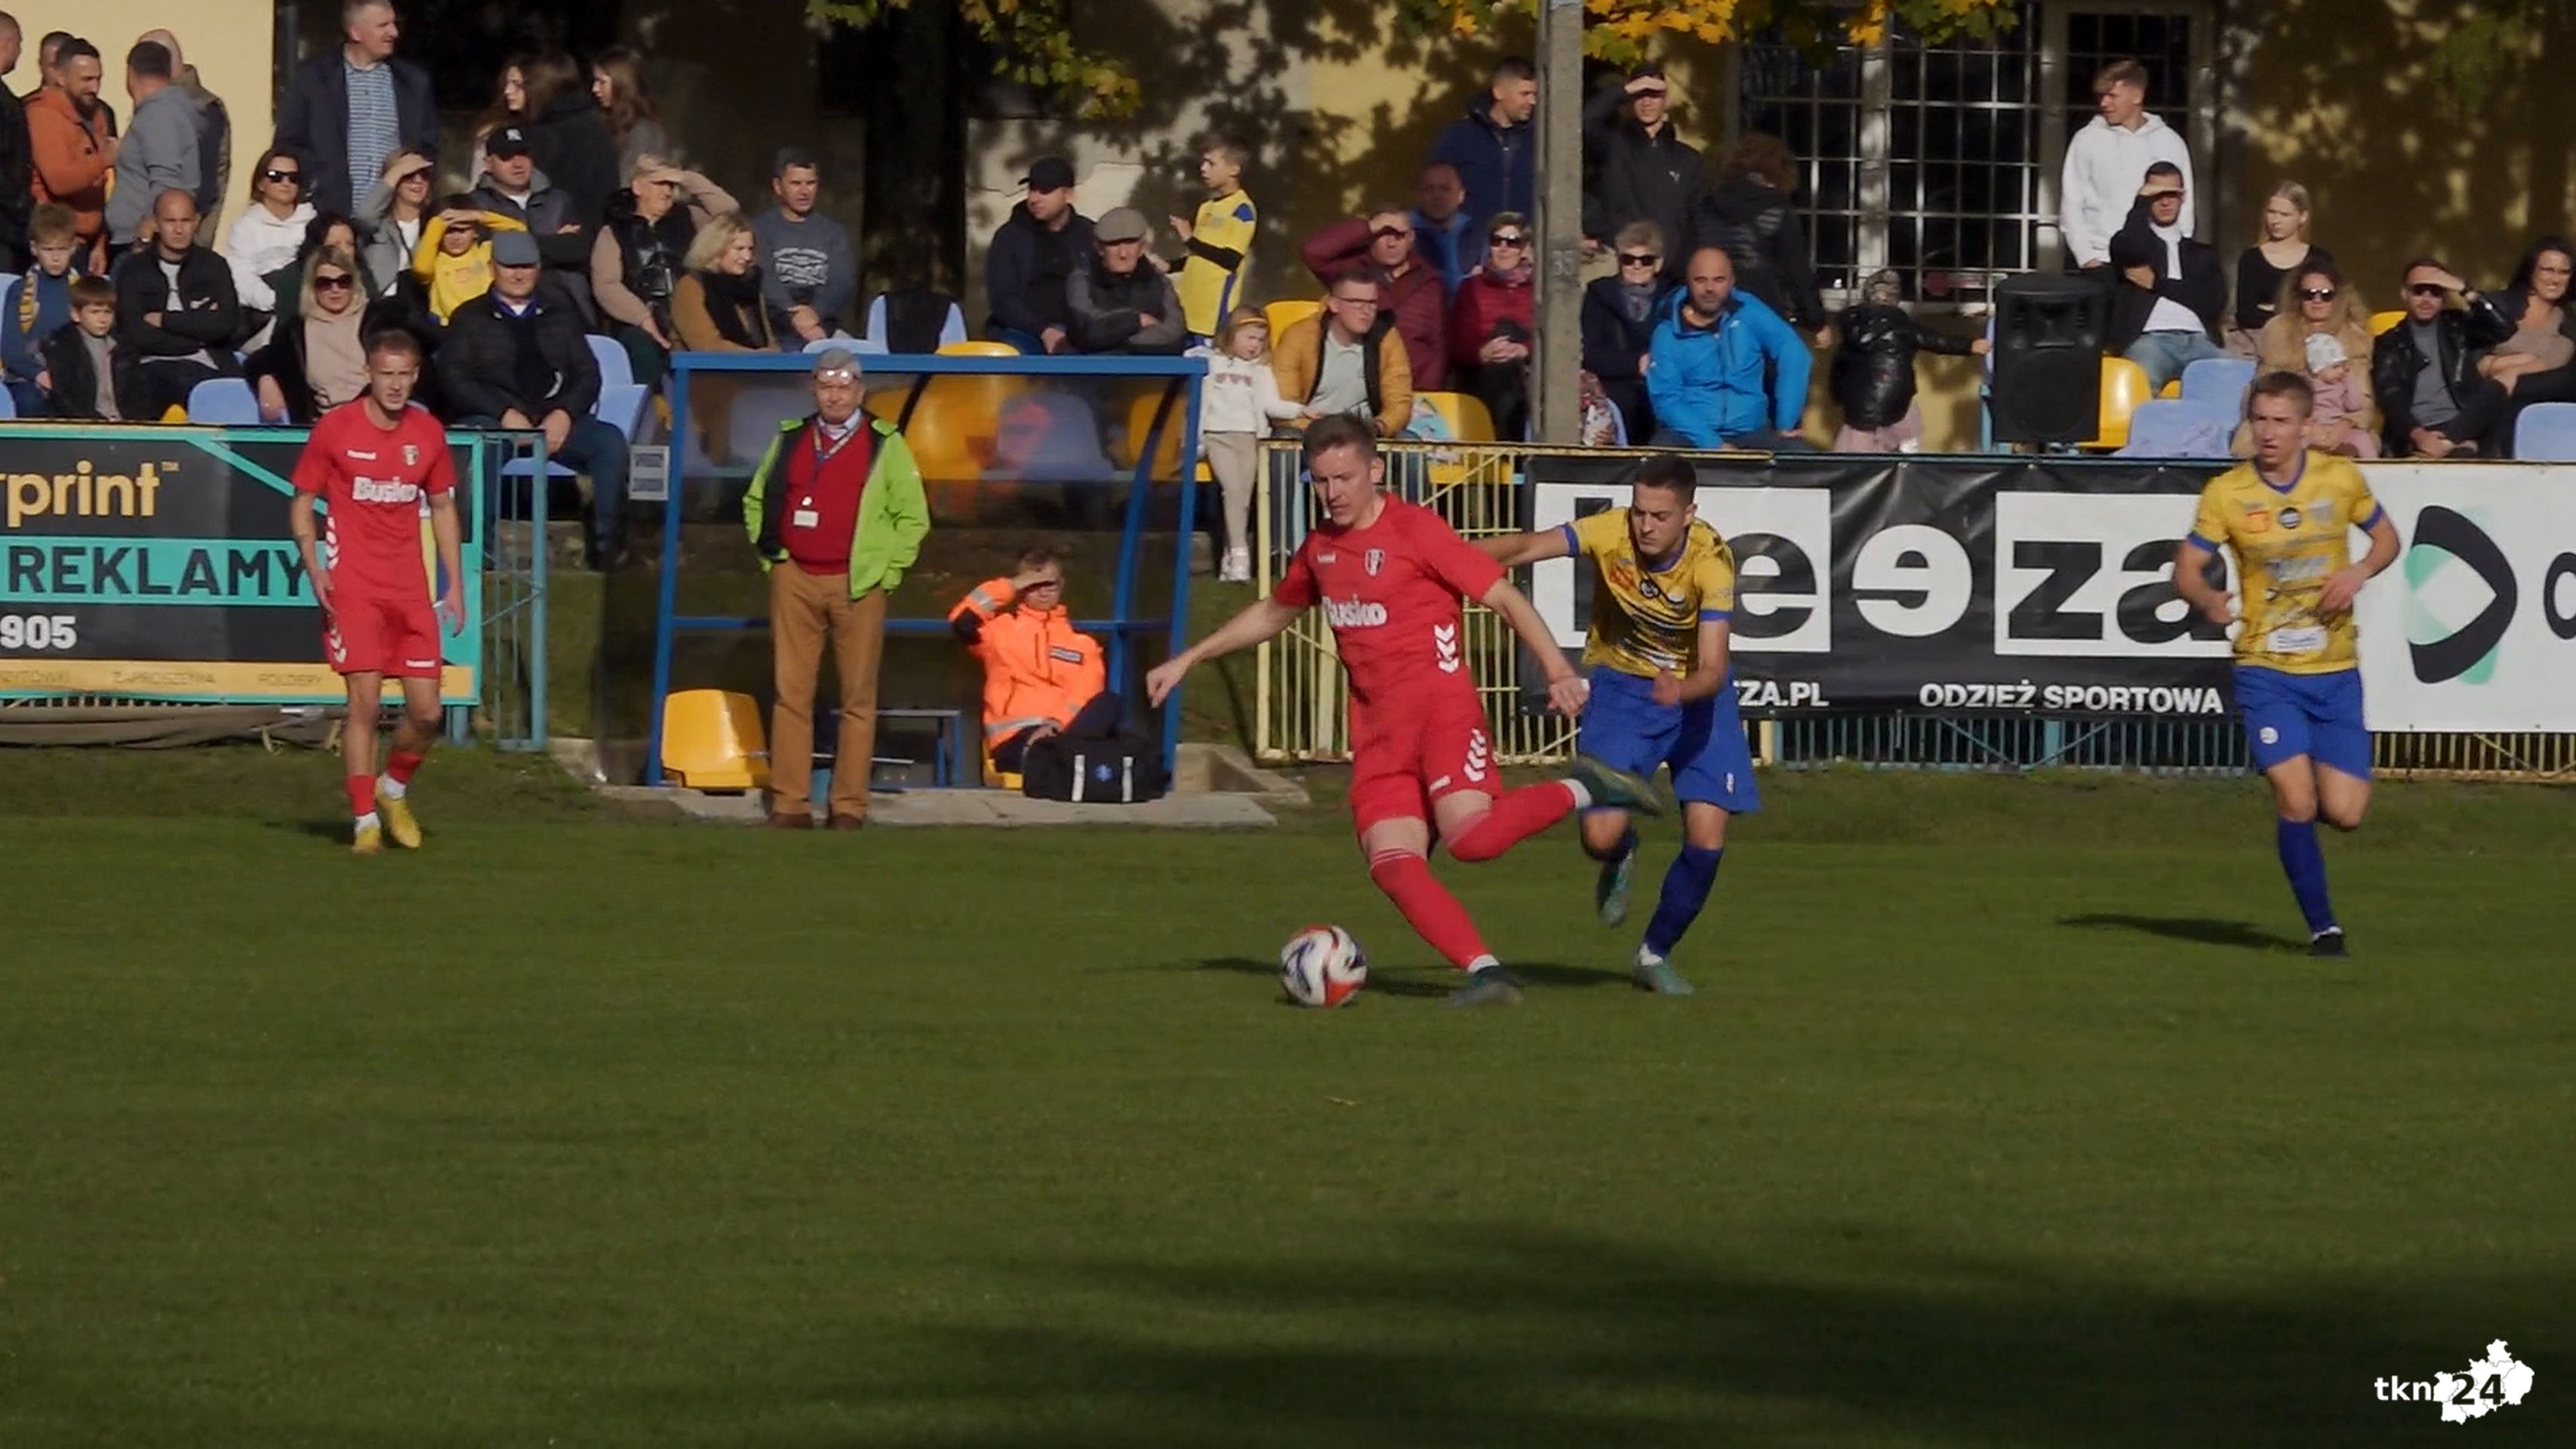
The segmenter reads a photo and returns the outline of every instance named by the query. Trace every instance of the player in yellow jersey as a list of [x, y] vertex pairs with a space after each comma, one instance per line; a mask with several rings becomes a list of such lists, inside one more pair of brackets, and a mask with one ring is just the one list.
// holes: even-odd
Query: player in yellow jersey
[[[2271, 783], [2276, 807], [2278, 854], [2311, 933], [2311, 955], [2345, 956], [2346, 938], [2331, 909], [2316, 820], [2349, 832], [2361, 825], [2370, 794], [2371, 740], [2364, 719], [2353, 604], [2363, 585], [2400, 555], [2398, 532], [2350, 460], [2306, 449], [2303, 436], [2314, 401], [2309, 384], [2296, 374], [2275, 371], [2254, 383], [2247, 404], [2256, 457], [2214, 478], [2201, 493], [2194, 529], [2177, 550], [2173, 574], [2178, 594], [2215, 623], [2235, 623], [2235, 695], [2254, 760]], [[2236, 553], [2241, 610], [2204, 573], [2211, 556], [2223, 546]], [[2351, 557], [2350, 533], [2365, 529], [2371, 546], [2358, 562]]]
[[[1683, 811], [1685, 845], [1664, 879], [1658, 904], [1632, 963], [1632, 978], [1641, 989], [1675, 996], [1692, 992], [1667, 959], [1705, 904], [1721, 862], [1729, 816], [1758, 810], [1759, 800], [1731, 676], [1729, 640], [1735, 583], [1734, 559], [1722, 537], [1695, 515], [1696, 472], [1686, 459], [1667, 453], [1643, 464], [1626, 509], [1594, 513], [1555, 530], [1484, 540], [1481, 545], [1507, 565], [1577, 556], [1594, 575], [1592, 619], [1585, 654], [1591, 692], [1581, 720], [1580, 753], [1650, 780], [1658, 767], [1669, 767]], [[1585, 813], [1580, 827], [1585, 851], [1601, 863], [1595, 903], [1605, 926], [1622, 921], [1638, 842], [1625, 810], [1597, 809]]]
[[1218, 135], [1203, 143], [1198, 174], [1211, 195], [1191, 222], [1174, 215], [1167, 219], [1188, 250], [1173, 280], [1188, 331], [1205, 343], [1234, 309], [1257, 228], [1257, 211], [1239, 183], [1250, 153], [1241, 142]]

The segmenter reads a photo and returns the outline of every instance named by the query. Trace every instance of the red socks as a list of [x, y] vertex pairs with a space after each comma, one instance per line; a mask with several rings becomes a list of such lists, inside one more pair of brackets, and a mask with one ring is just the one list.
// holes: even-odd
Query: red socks
[[1450, 855], [1463, 862], [1481, 862], [1496, 859], [1522, 840], [1543, 831], [1573, 811], [1576, 801], [1572, 787], [1561, 781], [1528, 786], [1502, 796], [1493, 807], [1449, 842]]
[[1459, 970], [1472, 970], [1493, 960], [1465, 908], [1433, 877], [1423, 856], [1411, 852], [1381, 852], [1370, 860], [1371, 880], [1386, 894], [1419, 935]]
[[395, 783], [407, 787], [425, 758], [424, 754], [395, 749], [389, 753], [386, 775]]
[[346, 777], [347, 792], [352, 811], [353, 818], [362, 818], [375, 812], [376, 781], [372, 774], [352, 774]]

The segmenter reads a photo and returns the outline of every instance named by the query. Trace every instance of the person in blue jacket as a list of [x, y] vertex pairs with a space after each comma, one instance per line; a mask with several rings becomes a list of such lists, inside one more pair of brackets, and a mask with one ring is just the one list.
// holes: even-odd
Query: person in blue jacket
[[1429, 160], [1454, 166], [1465, 190], [1465, 212], [1479, 227], [1504, 212], [1534, 213], [1536, 206], [1534, 175], [1537, 136], [1533, 118], [1539, 101], [1536, 72], [1530, 60], [1514, 56], [1499, 60], [1490, 78], [1488, 92], [1471, 105], [1463, 118], [1450, 124], [1441, 135]]
[[1724, 250], [1706, 246], [1689, 258], [1686, 287], [1666, 301], [1650, 342], [1646, 385], [1657, 431], [1651, 446], [1786, 452], [1814, 450], [1798, 433], [1808, 389], [1811, 359], [1805, 339], [1761, 300], [1735, 290], [1732, 263]]

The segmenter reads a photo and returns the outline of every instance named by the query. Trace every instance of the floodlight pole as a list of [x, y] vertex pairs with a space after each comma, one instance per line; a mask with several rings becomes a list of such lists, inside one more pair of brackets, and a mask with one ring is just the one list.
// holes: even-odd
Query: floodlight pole
[[1581, 0], [1543, 0], [1539, 23], [1540, 69], [1536, 203], [1540, 246], [1536, 280], [1536, 344], [1530, 378], [1536, 437], [1551, 444], [1576, 444], [1580, 428], [1582, 139], [1584, 8]]

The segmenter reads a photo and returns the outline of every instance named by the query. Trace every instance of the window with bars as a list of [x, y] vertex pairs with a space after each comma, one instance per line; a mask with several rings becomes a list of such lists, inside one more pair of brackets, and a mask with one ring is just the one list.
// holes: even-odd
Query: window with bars
[[2002, 276], [2039, 269], [2042, 226], [2053, 228], [2054, 178], [2041, 175], [2055, 126], [2070, 134], [2093, 117], [2092, 76], [2110, 59], [2135, 56], [2151, 73], [2150, 104], [2184, 127], [2191, 99], [2193, 15], [2189, 8], [2141, 0], [2130, 10], [2065, 10], [2057, 86], [2043, 85], [2045, 36], [2054, 30], [2027, 12], [2018, 28], [1987, 42], [1958, 41], [1935, 46], [1900, 32], [1876, 47], [1840, 49], [1821, 67], [1786, 42], [1757, 42], [1741, 47], [1737, 72], [1738, 126], [1781, 136], [1799, 160], [1802, 187], [1794, 200], [1808, 226], [1819, 285], [1846, 297], [1882, 266], [1899, 272], [1908, 298], [1935, 303], [1982, 303]]

